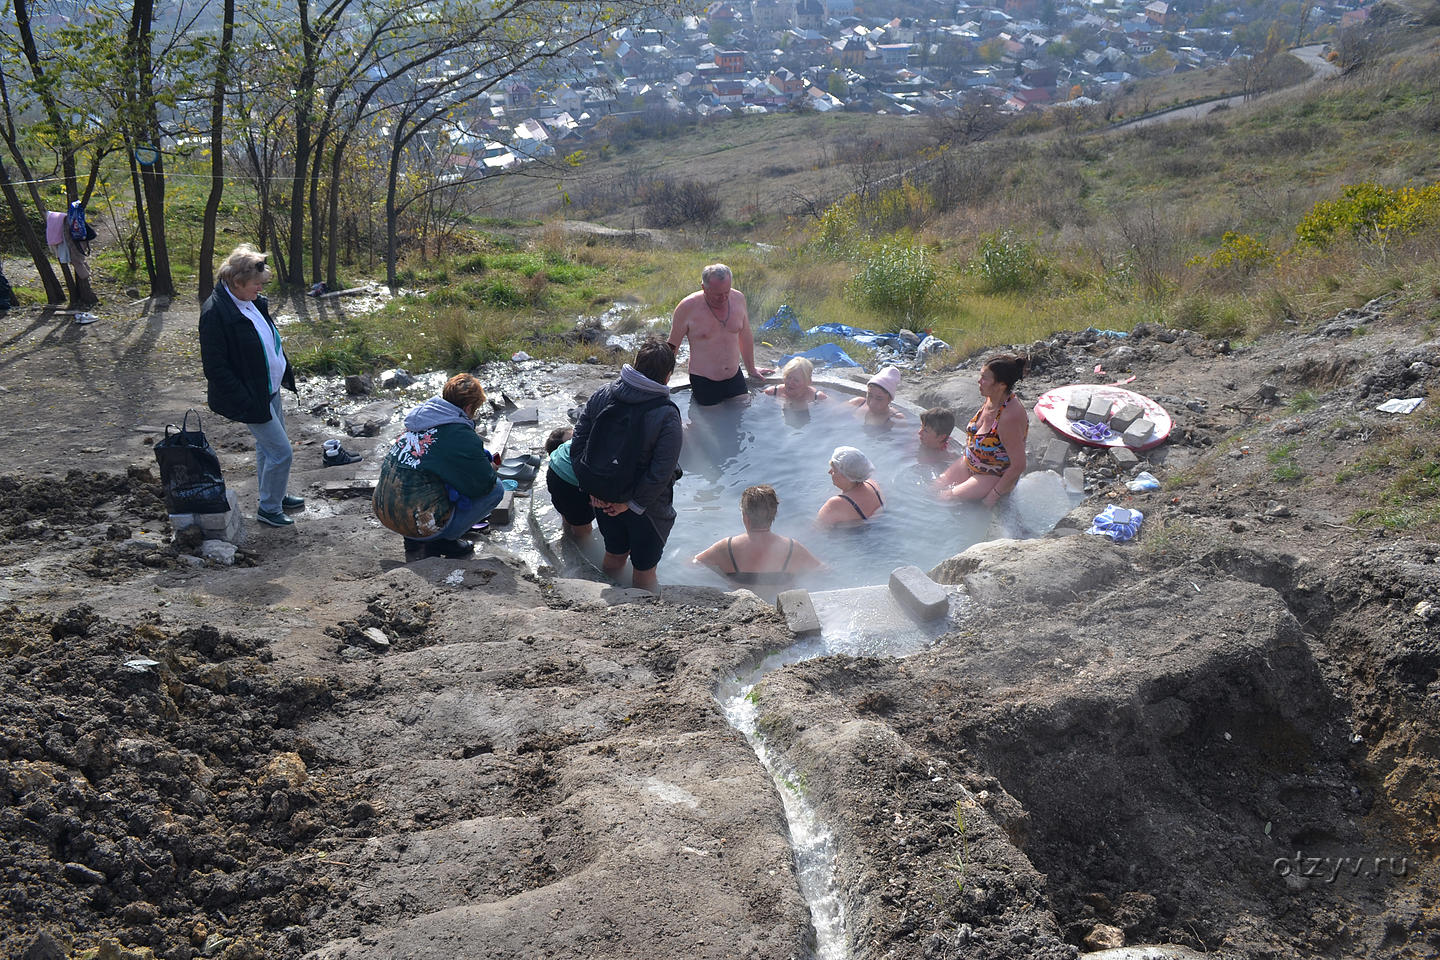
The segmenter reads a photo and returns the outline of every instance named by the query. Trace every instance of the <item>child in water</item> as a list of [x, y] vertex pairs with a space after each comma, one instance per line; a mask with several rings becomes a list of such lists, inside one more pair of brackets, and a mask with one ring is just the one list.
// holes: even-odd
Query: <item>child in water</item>
[[958, 454], [948, 444], [955, 425], [955, 418], [953, 412], [943, 406], [927, 409], [920, 417], [921, 426], [918, 432], [919, 444], [919, 461], [927, 463], [949, 464]]
[[783, 383], [766, 387], [764, 392], [768, 395], [778, 397], [785, 401], [787, 406], [805, 406], [812, 402], [826, 400], [828, 395], [812, 385], [813, 364], [809, 359], [797, 356], [792, 358], [782, 369]]
[[902, 377], [899, 369], [893, 366], [886, 366], [868, 381], [866, 398], [855, 398], [849, 401], [850, 405], [857, 408], [857, 416], [863, 417], [864, 425], [868, 427], [888, 427], [895, 421], [905, 420], [905, 413], [892, 404]]
[[589, 534], [594, 517], [594, 510], [587, 495], [580, 490], [570, 459], [570, 444], [573, 428], [555, 428], [548, 436], [545, 445], [545, 450], [549, 457], [549, 468], [546, 472], [546, 484], [553, 504], [562, 517], [565, 531], [572, 536], [584, 536]]

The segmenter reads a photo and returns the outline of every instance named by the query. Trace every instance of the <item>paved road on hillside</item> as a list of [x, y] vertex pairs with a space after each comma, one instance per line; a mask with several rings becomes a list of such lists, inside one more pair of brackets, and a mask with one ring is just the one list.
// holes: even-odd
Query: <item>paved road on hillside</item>
[[[1138, 119], [1118, 126], [1114, 129], [1137, 127], [1179, 120], [1192, 120], [1201, 118], [1216, 110], [1232, 107], [1246, 102], [1243, 96], [1239, 95], [1178, 108]], [[1340, 69], [1324, 57], [1324, 44], [1314, 44], [1295, 48], [1288, 51], [1312, 69], [1312, 74], [1306, 85], [1313, 84], [1337, 75]]]

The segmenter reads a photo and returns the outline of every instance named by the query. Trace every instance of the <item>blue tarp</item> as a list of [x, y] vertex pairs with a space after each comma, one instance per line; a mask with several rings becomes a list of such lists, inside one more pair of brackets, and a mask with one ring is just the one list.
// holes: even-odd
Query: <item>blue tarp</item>
[[798, 320], [795, 316], [793, 310], [786, 305], [782, 305], [772, 317], [759, 327], [761, 332], [782, 329], [797, 335], [802, 333]]
[[846, 354], [838, 345], [831, 343], [825, 343], [804, 352], [789, 355], [782, 357], [780, 362], [781, 366], [786, 362], [795, 357], [804, 357], [810, 360], [817, 366], [837, 366], [860, 367], [861, 365]]
[[879, 333], [839, 323], [824, 323], [805, 330], [806, 335], [825, 334], [841, 336], [873, 349], [884, 347], [901, 348], [905, 342], [898, 335]]

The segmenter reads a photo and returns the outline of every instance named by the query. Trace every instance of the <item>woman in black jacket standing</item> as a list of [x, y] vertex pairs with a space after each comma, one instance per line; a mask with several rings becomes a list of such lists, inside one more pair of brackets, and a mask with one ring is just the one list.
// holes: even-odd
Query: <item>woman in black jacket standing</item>
[[270, 276], [265, 254], [244, 243], [231, 252], [217, 272], [215, 289], [203, 306], [198, 323], [202, 363], [208, 386], [209, 408], [223, 417], [246, 424], [256, 439], [256, 456], [259, 485], [258, 521], [278, 528], [295, 523], [284, 511], [304, 507], [304, 499], [286, 493], [294, 453], [285, 430], [280, 388], [296, 391], [294, 375], [284, 353], [278, 329], [269, 312], [267, 299], [259, 294]]

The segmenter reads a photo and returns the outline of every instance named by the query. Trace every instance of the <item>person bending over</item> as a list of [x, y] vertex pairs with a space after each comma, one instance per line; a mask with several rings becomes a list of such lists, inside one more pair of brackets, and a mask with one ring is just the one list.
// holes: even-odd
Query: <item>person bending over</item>
[[1028, 414], [1014, 392], [1015, 384], [1023, 377], [1027, 364], [1025, 358], [1011, 354], [1002, 354], [990, 358], [981, 369], [978, 385], [984, 402], [965, 428], [966, 437], [962, 455], [934, 482], [942, 499], [970, 501], [978, 500], [991, 507], [1012, 491], [1026, 468], [1025, 442], [1028, 431]]
[[708, 566], [742, 585], [782, 585], [790, 583], [799, 574], [817, 569], [824, 565], [807, 549], [792, 538], [778, 535], [770, 531], [780, 503], [773, 486], [764, 484], [749, 487], [742, 492], [740, 504], [745, 533], [718, 541], [695, 557], [693, 562]]
[[474, 544], [461, 538], [475, 523], [489, 515], [505, 492], [494, 471], [500, 457], [492, 457], [475, 431], [474, 420], [486, 398], [479, 380], [467, 372], [450, 377], [440, 394], [413, 408], [404, 419], [405, 430], [392, 444], [382, 464], [373, 499], [374, 513], [383, 525], [404, 537], [406, 563], [434, 556], [460, 558], [473, 554]]
[[545, 450], [549, 457], [549, 467], [546, 474], [546, 485], [553, 505], [561, 515], [565, 532], [574, 537], [588, 536], [591, 532], [595, 511], [588, 496], [581, 490], [570, 459], [572, 428], [557, 428], [549, 434], [545, 443]]

